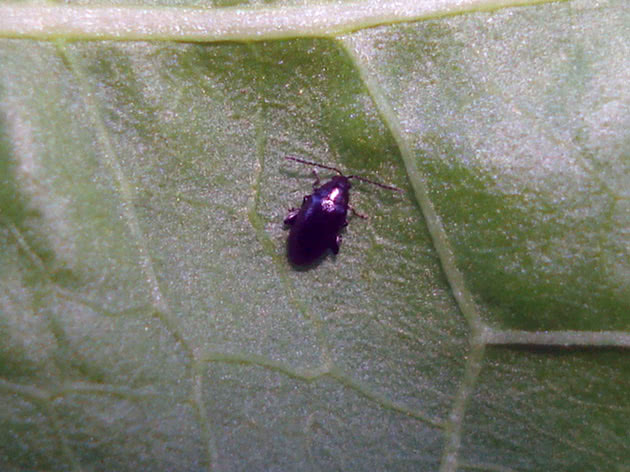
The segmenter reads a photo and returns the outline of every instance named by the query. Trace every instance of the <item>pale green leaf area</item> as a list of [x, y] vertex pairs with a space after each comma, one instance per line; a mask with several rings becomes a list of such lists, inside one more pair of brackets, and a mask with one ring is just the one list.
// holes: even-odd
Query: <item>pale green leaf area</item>
[[[118, 30], [119, 41], [76, 41], [76, 31], [15, 34], [21, 9], [0, 20], [0, 471], [276, 471], [335, 470], [628, 471], [630, 410], [628, 351], [630, 342], [630, 15], [624, 1], [580, 1], [501, 9], [486, 1], [478, 10], [451, 2], [431, 2], [432, 14], [377, 21], [378, 27], [330, 17], [329, 32], [291, 40], [295, 25], [265, 35], [290, 39], [248, 42], [238, 12], [263, 7], [281, 23], [287, 4], [254, 2], [226, 12], [234, 42], [171, 42], [144, 30], [154, 41], [125, 41], [128, 24]], [[350, 217], [339, 252], [302, 271], [287, 262], [284, 215], [312, 190], [311, 167], [284, 160], [292, 154], [402, 188], [400, 194], [355, 181], [351, 205], [370, 218]], [[291, 2], [292, 16], [307, 2]], [[320, 169], [322, 180], [334, 174]]]
[[[630, 12], [622, 3], [604, 10], [586, 2], [537, 9], [505, 10], [495, 14], [398, 28], [388, 34], [370, 29], [351, 38], [357, 49], [371, 51], [370, 74], [380, 79], [392, 108], [403, 125], [419, 167], [426, 177], [431, 199], [441, 217], [469, 289], [474, 293], [486, 319], [520, 329], [628, 329], [630, 323], [630, 140], [627, 131], [630, 127], [630, 63], [627, 56]], [[538, 23], [549, 22], [542, 32]], [[604, 19], [602, 11], [611, 13]]]

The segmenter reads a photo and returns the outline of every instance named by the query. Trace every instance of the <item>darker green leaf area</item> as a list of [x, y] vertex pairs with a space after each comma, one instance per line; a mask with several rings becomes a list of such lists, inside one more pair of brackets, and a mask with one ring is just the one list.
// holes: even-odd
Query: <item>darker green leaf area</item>
[[[529, 192], [505, 194], [494, 190], [491, 176], [472, 171], [463, 165], [434, 165], [430, 171], [433, 181], [435, 199], [445, 217], [457, 254], [458, 264], [465, 273], [466, 281], [489, 320], [506, 328], [532, 330], [572, 329], [579, 330], [622, 330], [630, 327], [628, 295], [611, 282], [610, 274], [603, 268], [599, 244], [605, 241], [607, 229], [601, 222], [606, 220], [606, 208], [612, 204], [609, 198], [601, 212], [585, 218], [575, 218], [570, 211], [564, 212], [552, 202]], [[590, 206], [592, 195], [586, 195], [581, 202]]]
[[[402, 28], [400, 33], [427, 46], [437, 41], [441, 48], [424, 47], [428, 55], [417, 55], [417, 63], [402, 61], [398, 55], [390, 60], [416, 88], [392, 78], [390, 87], [407, 98], [398, 106], [412, 111], [405, 118], [410, 122], [417, 118], [416, 161], [426, 176], [428, 189], [456, 255], [457, 264], [488, 323], [499, 328], [534, 330], [627, 330], [630, 326], [630, 273], [628, 253], [629, 198], [628, 119], [628, 88], [621, 86], [620, 70], [627, 70], [627, 56], [618, 48], [627, 38], [628, 12], [619, 2], [612, 2], [605, 18], [597, 8], [578, 9], [581, 20], [577, 29], [566, 27], [564, 21], [575, 13], [572, 3], [522, 10], [523, 15], [511, 15], [509, 11], [472, 15], [409, 32]], [[417, 99], [407, 90], [419, 90]], [[599, 32], [615, 31], [602, 38]]]
[[[491, 457], [504, 455], [504, 465], [516, 470], [547, 470], [552, 463], [555, 470], [598, 471], [615, 471], [627, 460], [627, 417], [624, 413], [629, 405], [628, 391], [630, 370], [624, 350], [578, 349], [514, 349], [492, 348], [487, 351], [486, 367], [482, 372], [477, 393], [471, 399], [468, 415], [467, 428], [476, 434], [466, 435], [463, 441], [462, 455], [470, 461], [482, 463]], [[598, 440], [598, 448], [589, 447], [594, 440]], [[536, 392], [529, 396], [523, 392]]]
[[0, 207], [1, 211], [0, 216], [5, 220], [4, 225], [9, 221], [16, 222], [22, 218], [24, 214], [23, 206], [17, 197], [18, 195], [14, 179], [15, 171], [15, 163], [10, 157], [10, 144], [6, 132], [6, 124], [0, 114]]

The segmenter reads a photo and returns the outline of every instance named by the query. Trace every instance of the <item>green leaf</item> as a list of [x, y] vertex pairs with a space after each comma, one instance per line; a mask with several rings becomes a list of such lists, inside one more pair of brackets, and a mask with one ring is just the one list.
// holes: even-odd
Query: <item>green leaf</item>
[[[124, 41], [65, 41], [77, 37], [98, 38], [61, 29], [27, 32], [23, 6], [0, 7], [0, 222], [0, 470], [488, 470], [627, 470], [629, 396], [627, 350], [630, 345], [630, 164], [629, 13], [624, 3], [580, 1], [480, 12], [452, 3], [422, 5], [426, 11], [389, 16], [390, 4], [366, 3], [375, 15], [366, 19], [360, 4], [203, 10], [226, 18], [238, 42], [177, 43], [165, 41], [157, 25], [147, 30], [152, 42], [133, 42], [136, 17], [124, 8], [111, 36]], [[351, 218], [339, 253], [306, 270], [295, 270], [286, 262], [284, 215], [312, 189], [311, 169], [283, 158], [293, 154], [402, 188], [401, 195], [358, 182], [352, 188], [352, 205], [370, 219]], [[261, 28], [260, 39], [297, 38], [253, 43], [239, 16], [242, 11], [268, 13], [280, 30]], [[310, 7], [324, 13], [320, 31], [290, 23], [301, 15], [308, 24]], [[133, 11], [160, 16], [162, 9], [138, 7]], [[86, 12], [57, 4], [53, 12]], [[191, 40], [218, 39], [205, 30]], [[478, 2], [485, 10], [499, 4]]]

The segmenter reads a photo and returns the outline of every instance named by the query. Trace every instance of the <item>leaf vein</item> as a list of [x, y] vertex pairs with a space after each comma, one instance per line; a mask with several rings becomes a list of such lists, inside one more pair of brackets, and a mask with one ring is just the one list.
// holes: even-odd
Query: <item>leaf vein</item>
[[388, 24], [417, 21], [480, 11], [493, 11], [498, 9], [556, 2], [564, 0], [432, 0], [420, 2], [413, 0], [370, 0], [358, 2], [292, 6], [204, 9], [165, 7], [101, 7], [89, 6], [8, 4], [0, 6], [0, 37], [45, 39], [124, 40], [231, 41], [255, 41], [304, 37], [331, 37], [356, 30]]
[[133, 191], [114, 148], [96, 102], [92, 93], [86, 76], [73, 54], [61, 41], [57, 45], [60, 56], [62, 55], [76, 78], [86, 108], [105, 162], [113, 174], [117, 182], [121, 200], [122, 211], [138, 253], [140, 265], [150, 292], [153, 308], [153, 313], [160, 321], [175, 340], [185, 351], [189, 360], [187, 367], [193, 387], [192, 399], [203, 434], [205, 446], [204, 450], [208, 459], [207, 469], [211, 471], [216, 450], [201, 395], [202, 384], [200, 376], [192, 366], [196, 360], [195, 352], [192, 347], [179, 328], [168, 303], [159, 285], [145, 235], [142, 231], [136, 210]]

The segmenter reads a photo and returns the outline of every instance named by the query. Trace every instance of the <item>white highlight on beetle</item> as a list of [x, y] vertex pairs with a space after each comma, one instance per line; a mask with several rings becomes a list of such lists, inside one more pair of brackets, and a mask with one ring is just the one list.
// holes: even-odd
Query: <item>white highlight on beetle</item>
[[339, 188], [335, 188], [330, 192], [329, 196], [322, 201], [322, 207], [324, 211], [331, 212], [335, 210], [336, 201], [341, 193]]

